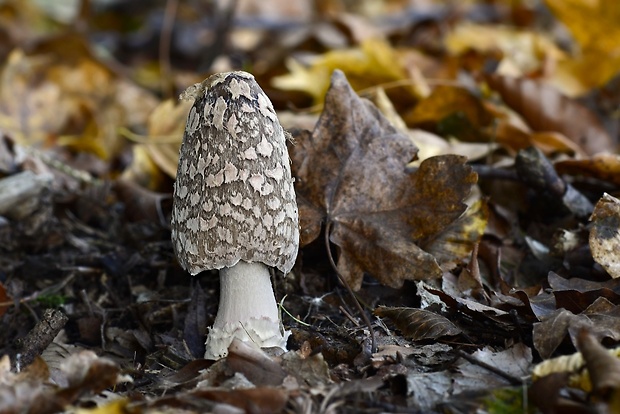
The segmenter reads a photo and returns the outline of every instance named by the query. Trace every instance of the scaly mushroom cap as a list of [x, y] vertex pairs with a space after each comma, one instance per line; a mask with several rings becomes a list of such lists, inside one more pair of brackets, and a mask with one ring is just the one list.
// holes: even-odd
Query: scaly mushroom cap
[[238, 261], [258, 262], [275, 267], [287, 274], [296, 260], [299, 240], [298, 213], [285, 135], [270, 101], [252, 76], [244, 72], [230, 72], [213, 75], [204, 81], [189, 88], [181, 95], [181, 99], [195, 99], [190, 111], [180, 151], [179, 164], [174, 189], [173, 208], [171, 225], [173, 246], [177, 257], [182, 266], [193, 275], [205, 270], [234, 266]]

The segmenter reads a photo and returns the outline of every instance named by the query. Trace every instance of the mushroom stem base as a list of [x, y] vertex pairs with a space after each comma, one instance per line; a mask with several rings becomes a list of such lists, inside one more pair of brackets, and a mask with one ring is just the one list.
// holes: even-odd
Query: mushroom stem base
[[272, 347], [286, 348], [286, 341], [291, 332], [281, 330], [278, 309], [271, 284], [269, 268], [261, 263], [250, 263], [240, 260], [236, 265], [229, 268], [220, 269], [220, 299], [218, 311], [214, 324], [210, 329], [206, 342], [205, 359], [218, 359], [227, 355], [229, 346], [234, 337], [248, 343], [252, 343], [261, 348]]

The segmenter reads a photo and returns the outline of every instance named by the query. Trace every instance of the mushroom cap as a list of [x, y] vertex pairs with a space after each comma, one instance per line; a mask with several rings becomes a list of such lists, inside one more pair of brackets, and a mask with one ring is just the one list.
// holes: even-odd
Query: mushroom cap
[[195, 99], [190, 111], [180, 150], [179, 162], [174, 190], [172, 218], [171, 222], [173, 247], [180, 264], [193, 275], [205, 270], [234, 266], [239, 260], [262, 263], [279, 269], [285, 273], [289, 272], [296, 259], [299, 242], [298, 213], [285, 135], [270, 101], [251, 74], [244, 72], [227, 72], [213, 75], [201, 83], [191, 86], [181, 95], [181, 99]]

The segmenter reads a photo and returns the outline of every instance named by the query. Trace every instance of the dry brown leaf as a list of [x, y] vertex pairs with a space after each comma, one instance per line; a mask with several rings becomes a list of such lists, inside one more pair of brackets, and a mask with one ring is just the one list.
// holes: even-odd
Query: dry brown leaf
[[374, 314], [381, 317], [386, 317], [390, 319], [402, 333], [404, 337], [414, 340], [435, 339], [445, 336], [455, 336], [461, 334], [462, 330], [445, 317], [437, 314], [433, 312], [421, 309], [401, 307], [383, 307], [381, 306], [375, 309]]
[[612, 149], [612, 141], [609, 135], [595, 115], [582, 105], [564, 96], [554, 88], [538, 80], [526, 78], [517, 78], [494, 75], [490, 75], [486, 78], [490, 86], [499, 93], [506, 104], [519, 113], [534, 131], [554, 131], [562, 133], [582, 148], [585, 153], [592, 154]]
[[57, 412], [76, 402], [80, 396], [97, 393], [116, 384], [119, 379], [120, 368], [116, 363], [106, 358], [101, 358], [91, 351], [82, 351], [66, 358], [61, 365], [52, 385], [49, 379], [49, 371], [44, 361], [39, 358], [22, 372], [15, 374], [10, 371], [10, 363], [6, 355], [0, 362], [0, 412], [27, 412], [34, 413]]
[[563, 134], [553, 131], [533, 132], [519, 115], [512, 111], [504, 107], [500, 107], [487, 102], [487, 108], [495, 115], [495, 122], [486, 128], [487, 133], [494, 141], [511, 150], [516, 151], [532, 146], [539, 148], [544, 154], [560, 153], [575, 154], [581, 157], [586, 155], [582, 148]]
[[580, 331], [577, 338], [578, 342], [578, 347], [582, 354], [585, 361], [592, 384], [593, 392], [599, 396], [608, 396], [610, 392], [615, 392], [617, 397], [618, 390], [620, 390], [620, 360], [610, 354], [608, 350], [601, 345], [594, 336], [584, 329]]
[[[0, 303], [8, 303], [11, 299], [8, 295], [5, 287], [3, 283], [0, 282]], [[10, 305], [0, 305], [0, 316], [4, 315], [8, 309]]]
[[533, 342], [534, 346], [543, 359], [549, 358], [565, 338], [570, 324], [576, 319], [576, 315], [564, 309], [561, 309], [554, 312], [541, 322], [533, 325]]
[[614, 278], [620, 278], [620, 200], [608, 194], [604, 194], [602, 198], [598, 201], [590, 218], [592, 225], [589, 239], [589, 243], [593, 258], [598, 263]]
[[557, 162], [554, 165], [558, 173], [579, 176], [584, 176], [598, 179], [609, 182], [616, 185], [620, 185], [620, 155], [609, 153], [600, 153], [586, 159], [570, 159]]
[[[191, 392], [185, 395], [181, 394], [178, 399], [182, 403], [191, 408], [193, 406], [191, 403], [192, 399], [205, 399], [222, 403], [241, 409], [244, 413], [267, 414], [283, 412], [289, 397], [289, 392], [283, 388], [265, 387], [256, 387], [258, 388], [228, 390], [215, 388], [203, 390], [199, 389]], [[229, 409], [222, 408], [222, 412], [234, 412]], [[183, 402], [185, 396], [188, 398]]]
[[[302, 231], [302, 245], [308, 244], [318, 237], [324, 220], [331, 225], [330, 241], [340, 247], [338, 269], [354, 289], [360, 289], [363, 272], [368, 272], [384, 284], [395, 287], [401, 286], [404, 280], [430, 279], [441, 276], [439, 264], [433, 256], [416, 245], [430, 242], [462, 215], [466, 208], [464, 201], [478, 177], [465, 162], [465, 157], [450, 155], [431, 158], [423, 162], [415, 173], [408, 173], [405, 167], [416, 155], [417, 149], [408, 137], [396, 130], [371, 103], [358, 97], [351, 88], [342, 72], [336, 70], [332, 77], [332, 85], [325, 99], [325, 108], [312, 135], [297, 134], [297, 144], [291, 147]], [[462, 243], [474, 245], [469, 235], [460, 231]]]
[[226, 358], [226, 364], [232, 371], [241, 373], [256, 386], [276, 386], [281, 385], [287, 374], [280, 364], [270, 357], [262, 350], [238, 339], [234, 338], [228, 349], [228, 355]]
[[479, 141], [480, 128], [489, 124], [493, 118], [486, 109], [480, 99], [464, 88], [455, 86], [441, 85], [436, 87], [428, 97], [419, 102], [409, 114], [403, 117], [409, 126], [432, 128], [442, 135], [448, 135], [455, 136], [463, 141]]

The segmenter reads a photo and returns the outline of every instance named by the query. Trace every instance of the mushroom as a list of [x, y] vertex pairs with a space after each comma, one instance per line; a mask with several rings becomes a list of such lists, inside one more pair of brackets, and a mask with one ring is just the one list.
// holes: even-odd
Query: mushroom
[[278, 347], [286, 350], [286, 341], [290, 333], [282, 329], [277, 305], [271, 283], [270, 267], [274, 267], [287, 274], [296, 260], [299, 242], [298, 212], [285, 135], [270, 101], [251, 74], [241, 71], [216, 74], [189, 88], [181, 95], [181, 99], [195, 100], [188, 117], [180, 152], [174, 192], [171, 225], [174, 251], [182, 267], [194, 275], [206, 270], [218, 269], [220, 277], [220, 301], [217, 315], [207, 337], [205, 359], [218, 359], [227, 355], [228, 348], [234, 337], [261, 347]]

